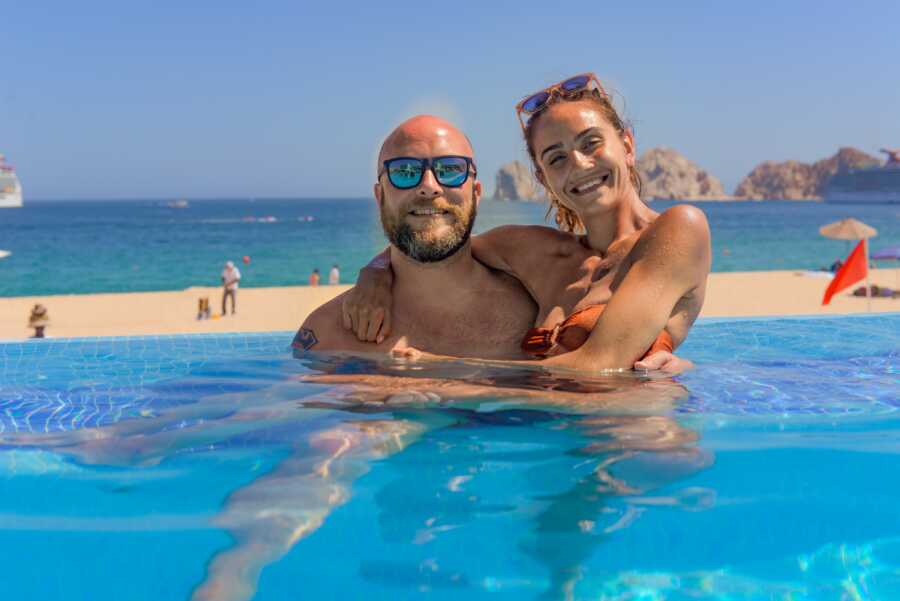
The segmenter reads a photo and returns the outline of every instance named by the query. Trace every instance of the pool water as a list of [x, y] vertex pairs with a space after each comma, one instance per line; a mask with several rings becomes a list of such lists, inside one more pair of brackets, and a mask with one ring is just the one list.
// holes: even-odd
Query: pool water
[[291, 333], [54, 340], [0, 344], [0, 600], [301, 599], [900, 599], [900, 314], [842, 318], [699, 321], [680, 352], [699, 366], [674, 380], [653, 374], [575, 380], [529, 370], [488, 368], [464, 362], [435, 366], [362, 359], [309, 361], [290, 357]]

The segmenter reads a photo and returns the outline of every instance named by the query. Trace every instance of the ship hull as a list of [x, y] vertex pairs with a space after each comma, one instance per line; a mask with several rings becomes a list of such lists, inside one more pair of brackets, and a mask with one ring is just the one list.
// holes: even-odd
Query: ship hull
[[896, 192], [866, 193], [847, 191], [842, 191], [838, 192], [829, 192], [825, 199], [825, 203], [846, 204], [900, 204], [900, 191]]
[[0, 192], [0, 208], [18, 208], [23, 206], [23, 202], [21, 188], [17, 186], [11, 193]]
[[0, 194], [0, 208], [18, 208], [23, 206], [22, 196], [21, 193], [13, 193], [11, 194]]
[[12, 169], [4, 164], [0, 154], [0, 208], [14, 208], [21, 207], [23, 203], [22, 186]]
[[900, 168], [890, 167], [881, 167], [877, 168], [856, 170], [847, 173], [834, 176], [829, 183], [824, 196], [825, 202], [832, 203], [865, 204], [900, 204]]

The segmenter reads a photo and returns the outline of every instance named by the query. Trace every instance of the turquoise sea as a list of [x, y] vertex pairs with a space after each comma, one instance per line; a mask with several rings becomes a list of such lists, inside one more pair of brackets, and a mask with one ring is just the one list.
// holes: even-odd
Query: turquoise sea
[[[230, 259], [242, 266], [242, 286], [255, 287], [304, 284], [314, 267], [325, 275], [334, 263], [339, 264], [344, 284], [353, 282], [360, 267], [385, 245], [374, 201], [363, 199], [282, 199], [278, 200], [192, 200], [186, 209], [171, 208], [161, 200], [117, 202], [75, 201], [31, 202], [21, 209], [0, 211], [0, 247], [13, 253], [0, 261], [0, 296], [12, 296], [181, 289], [194, 285], [218, 285], [223, 262]], [[872, 241], [872, 249], [900, 243], [900, 207], [887, 205], [850, 206], [800, 202], [716, 203], [697, 203], [708, 215], [713, 233], [714, 271], [734, 271], [820, 268], [849, 253], [850, 243], [822, 239], [817, 230], [822, 224], [853, 216], [879, 229], [879, 237]], [[476, 233], [506, 223], [544, 224], [545, 206], [536, 204], [484, 201], [476, 223]], [[652, 207], [661, 210], [673, 204], [657, 202]], [[240, 261], [245, 255], [251, 259], [248, 265]]]

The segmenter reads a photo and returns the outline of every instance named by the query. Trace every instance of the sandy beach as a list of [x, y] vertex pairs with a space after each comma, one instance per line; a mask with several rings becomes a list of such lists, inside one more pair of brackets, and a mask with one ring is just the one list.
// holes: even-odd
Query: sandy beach
[[[30, 311], [35, 302], [47, 306], [51, 321], [46, 333], [52, 337], [114, 336], [186, 333], [259, 332], [296, 329], [310, 312], [323, 303], [346, 290], [349, 286], [242, 288], [239, 292], [237, 315], [220, 317], [221, 289], [194, 287], [179, 291], [0, 298], [0, 340], [25, 339], [33, 332], [26, 327]], [[812, 276], [796, 271], [714, 273], [710, 276], [706, 302], [700, 317], [732, 317], [798, 315], [835, 315], [867, 312], [866, 299], [850, 296], [849, 290], [834, 297], [828, 307], [821, 306], [822, 295], [829, 282], [828, 277]], [[871, 283], [892, 288], [897, 288], [898, 269], [871, 270]], [[871, 300], [872, 312], [900, 312], [900, 299], [875, 298]], [[197, 321], [197, 300], [201, 297], [209, 297], [213, 313], [213, 319]]]

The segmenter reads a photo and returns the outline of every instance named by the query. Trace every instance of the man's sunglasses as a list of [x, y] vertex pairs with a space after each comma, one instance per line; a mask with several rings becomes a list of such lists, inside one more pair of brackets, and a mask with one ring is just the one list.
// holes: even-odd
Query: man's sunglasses
[[589, 89], [596, 90], [602, 97], [606, 97], [606, 93], [596, 76], [592, 73], [584, 73], [567, 79], [546, 88], [525, 98], [516, 105], [517, 116], [524, 131], [526, 125], [522, 116], [524, 114], [530, 117], [544, 109], [556, 95], [566, 98], [572, 98]]
[[424, 176], [425, 170], [430, 168], [437, 182], [443, 187], [456, 188], [461, 186], [467, 181], [470, 171], [477, 178], [477, 173], [473, 161], [470, 157], [458, 156], [441, 156], [428, 159], [423, 159], [408, 157], [397, 157], [383, 161], [384, 169], [378, 174], [379, 178], [386, 173], [391, 184], [397, 189], [410, 189], [419, 186]]

